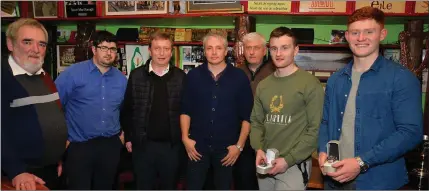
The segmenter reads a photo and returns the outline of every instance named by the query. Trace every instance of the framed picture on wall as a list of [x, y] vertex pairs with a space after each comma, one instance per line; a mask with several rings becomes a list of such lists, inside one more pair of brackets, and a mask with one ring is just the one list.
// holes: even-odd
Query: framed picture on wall
[[66, 68], [75, 63], [75, 57], [74, 53], [75, 45], [57, 45], [56, 49], [57, 53], [57, 74], [65, 70]]
[[130, 15], [151, 14], [167, 14], [168, 12], [168, 2], [166, 1], [106, 1], [105, 4], [105, 15]]
[[1, 17], [20, 17], [19, 8], [19, 3], [16, 1], [2, 1], [1, 4]]
[[58, 8], [57, 10], [58, 2], [56, 1], [33, 1], [33, 17], [36, 18], [57, 18], [58, 16]]
[[301, 68], [308, 71], [336, 71], [344, 67], [348, 62], [352, 60], [353, 57], [351, 53], [352, 52], [339, 50], [338, 51], [334, 50], [300, 50], [298, 54], [295, 58], [295, 63]]
[[132, 70], [145, 64], [146, 62], [149, 58], [149, 54], [148, 47], [147, 45], [125, 45], [126, 59], [126, 65], [127, 77], [128, 77]]
[[222, 12], [227, 12], [242, 13], [244, 10], [242, 4], [238, 1], [188, 1], [187, 12], [189, 13], [193, 13]]

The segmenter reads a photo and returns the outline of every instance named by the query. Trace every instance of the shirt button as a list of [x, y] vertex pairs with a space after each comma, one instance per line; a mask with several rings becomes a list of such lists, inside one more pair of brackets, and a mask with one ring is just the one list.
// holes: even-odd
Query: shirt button
[[216, 99], [216, 96], [214, 94], [213, 99]]
[[104, 123], [104, 121], [101, 122]]
[[215, 111], [215, 108], [212, 108], [212, 111]]
[[103, 111], [105, 111], [105, 108], [103, 108]]
[[344, 96], [347, 97], [347, 94]]
[[101, 98], [104, 99], [104, 97]]
[[101, 87], [104, 88], [104, 86]]
[[340, 129], [337, 130], [340, 131]]
[[216, 83], [214, 84], [217, 86], [220, 84]]
[[341, 115], [343, 115], [343, 112], [341, 112]]
[[213, 124], [213, 120], [211, 120], [210, 123]]

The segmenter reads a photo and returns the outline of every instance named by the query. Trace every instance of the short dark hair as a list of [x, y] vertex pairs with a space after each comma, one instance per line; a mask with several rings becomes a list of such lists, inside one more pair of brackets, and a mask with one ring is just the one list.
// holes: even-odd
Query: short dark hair
[[276, 28], [270, 33], [270, 39], [273, 38], [279, 38], [283, 36], [287, 36], [292, 38], [294, 46], [297, 46], [297, 40], [295, 35], [291, 29], [287, 27], [282, 27], [284, 26]]
[[165, 32], [159, 31], [156, 32], [151, 34], [150, 37], [149, 44], [149, 48], [151, 48], [152, 44], [153, 41], [156, 40], [169, 40], [171, 44], [171, 49], [174, 46], [173, 43], [172, 39], [171, 39], [169, 34]]
[[107, 31], [96, 31], [92, 36], [92, 45], [95, 46], [95, 47], [104, 42], [112, 42], [116, 44], [117, 46], [117, 40], [116, 36], [111, 33]]
[[381, 25], [382, 28], [384, 28], [385, 18], [384, 12], [377, 8], [374, 8], [370, 6], [366, 6], [356, 10], [349, 16], [347, 26], [357, 21], [359, 21], [369, 19], [374, 19], [377, 23]]

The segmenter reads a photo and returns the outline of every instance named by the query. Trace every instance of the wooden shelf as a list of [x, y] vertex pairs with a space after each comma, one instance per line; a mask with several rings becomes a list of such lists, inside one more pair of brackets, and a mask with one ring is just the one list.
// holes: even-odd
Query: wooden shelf
[[[348, 44], [299, 44], [299, 47], [308, 49], [315, 48], [319, 48], [338, 49], [347, 49], [349, 48]], [[201, 46], [204, 44], [201, 42], [174, 42], [175, 47], [176, 46]], [[147, 42], [143, 42], [123, 41], [118, 41], [118, 44], [121, 45], [129, 44], [130, 45], [146, 45], [149, 43]], [[382, 44], [381, 43], [380, 48], [385, 49], [385, 48], [394, 49], [399, 49], [400, 47], [399, 45], [393, 44]], [[57, 45], [72, 45], [76, 43], [62, 42], [58, 42]], [[236, 42], [228, 42], [228, 46], [234, 46]], [[268, 48], [268, 43], [267, 46]]]
[[[204, 44], [201, 42], [174, 42], [174, 46], [201, 46]], [[124, 41], [118, 41], [118, 45], [148, 45], [148, 42], [142, 42]], [[76, 43], [62, 42], [58, 42], [60, 43], [56, 43], [56, 45], [73, 45]], [[233, 42], [228, 42], [228, 46], [232, 47], [233, 46], [236, 44]]]

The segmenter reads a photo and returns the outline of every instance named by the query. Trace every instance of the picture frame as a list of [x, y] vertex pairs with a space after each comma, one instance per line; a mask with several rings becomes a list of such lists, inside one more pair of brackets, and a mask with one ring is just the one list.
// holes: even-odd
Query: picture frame
[[19, 2], [15, 1], [2, 1], [1, 4], [1, 17], [20, 17], [20, 15]]
[[[353, 54], [349, 51], [341, 50], [300, 50], [295, 58], [295, 62], [297, 66], [305, 70], [314, 72], [314, 75], [322, 77], [329, 77], [331, 73], [340, 69], [347, 65], [353, 58]], [[322, 72], [327, 72], [325, 73]]]
[[57, 74], [58, 74], [63, 71], [68, 67], [75, 63], [75, 57], [74, 53], [75, 45], [58, 45], [56, 46], [57, 58]]
[[32, 8], [34, 18], [58, 18], [58, 2], [56, 1], [33, 1], [32, 4], [33, 10]]
[[181, 14], [185, 14], [187, 9], [187, 2], [184, 0], [169, 0], [169, 13], [174, 15]]
[[153, 14], [167, 14], [168, 12], [168, 1], [106, 1], [105, 4], [105, 15], [132, 15]]
[[150, 57], [148, 49], [148, 45], [127, 45], [129, 44], [125, 45], [126, 65], [127, 76], [128, 78], [132, 70], [144, 65], [149, 58]]
[[64, 5], [65, 15], [66, 18], [75, 17], [95, 17], [96, 15], [96, 10], [97, 6], [96, 5], [96, 1], [64, 1]]
[[205, 13], [222, 12], [241, 13], [245, 12], [243, 6], [240, 1], [188, 1], [187, 4], [187, 13]]

